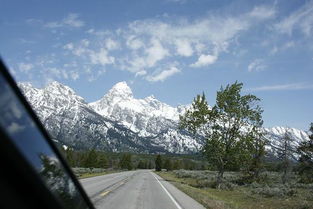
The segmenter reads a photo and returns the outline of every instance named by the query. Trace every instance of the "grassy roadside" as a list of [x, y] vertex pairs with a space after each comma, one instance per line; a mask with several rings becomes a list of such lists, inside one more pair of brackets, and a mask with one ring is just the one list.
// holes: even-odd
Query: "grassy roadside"
[[193, 198], [207, 208], [221, 209], [230, 208], [255, 209], [261, 208], [272, 209], [284, 208], [303, 209], [308, 209], [313, 208], [313, 201], [311, 197], [312, 193], [306, 189], [297, 189], [297, 194], [291, 197], [290, 196], [278, 197], [274, 196], [270, 197], [265, 197], [259, 194], [251, 193], [251, 189], [249, 187], [239, 186], [233, 189], [229, 190], [218, 190], [213, 188], [207, 187], [201, 187], [198, 182], [196, 178], [181, 178], [177, 177], [174, 172], [155, 172], [159, 175], [166, 180], [170, 182], [179, 189], [188, 195]]

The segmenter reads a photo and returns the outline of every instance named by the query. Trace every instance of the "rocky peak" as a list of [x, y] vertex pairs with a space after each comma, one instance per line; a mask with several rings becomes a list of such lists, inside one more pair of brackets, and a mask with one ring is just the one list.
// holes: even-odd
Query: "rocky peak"
[[124, 99], [128, 98], [132, 98], [133, 96], [132, 90], [131, 89], [124, 80], [114, 85], [109, 91], [107, 95], [110, 95], [110, 97], [120, 97]]

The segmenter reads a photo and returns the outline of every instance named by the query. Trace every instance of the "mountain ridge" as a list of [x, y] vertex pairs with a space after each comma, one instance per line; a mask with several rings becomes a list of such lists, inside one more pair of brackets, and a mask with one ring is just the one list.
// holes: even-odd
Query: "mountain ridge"
[[[27, 99], [53, 138], [68, 146], [73, 146], [80, 149], [88, 149], [93, 148], [114, 151], [130, 151], [152, 153], [156, 152], [183, 153], [193, 153], [199, 151], [204, 142], [204, 138], [200, 136], [195, 137], [185, 131], [178, 129], [179, 115], [183, 114], [191, 105], [182, 105], [175, 107], [169, 105], [158, 100], [152, 95], [142, 99], [135, 99], [132, 91], [125, 81], [116, 84], [100, 99], [94, 102], [88, 103], [71, 88], [55, 81], [42, 88], [34, 88], [30, 83], [20, 83], [18, 84]], [[271, 139], [271, 145], [266, 149], [271, 150], [275, 146], [279, 146], [279, 141], [287, 129], [291, 134], [294, 140], [294, 147], [302, 141], [309, 139], [305, 131], [293, 128], [277, 127], [266, 128]]]

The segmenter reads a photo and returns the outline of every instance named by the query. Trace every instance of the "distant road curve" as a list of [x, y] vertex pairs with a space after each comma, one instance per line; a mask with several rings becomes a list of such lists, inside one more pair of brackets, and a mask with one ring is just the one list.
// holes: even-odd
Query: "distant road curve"
[[82, 179], [80, 181], [85, 190], [97, 209], [165, 209], [204, 209], [204, 207], [168, 182], [164, 181], [161, 177], [148, 170], [138, 170], [136, 171], [130, 171], [99, 176], [90, 178]]

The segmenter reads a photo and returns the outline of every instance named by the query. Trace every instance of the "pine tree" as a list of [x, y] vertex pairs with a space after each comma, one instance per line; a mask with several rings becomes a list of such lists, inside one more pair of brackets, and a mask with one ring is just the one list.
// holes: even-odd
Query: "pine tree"
[[132, 170], [133, 168], [132, 161], [131, 157], [132, 158], [131, 154], [123, 154], [119, 164], [121, 169], [122, 169]]
[[[185, 128], [193, 133], [205, 133], [206, 137], [206, 142], [203, 148], [203, 152], [209, 163], [215, 166], [218, 170], [217, 181], [217, 187], [219, 188], [222, 181], [225, 170], [232, 170], [240, 168], [244, 163], [242, 160], [251, 159], [245, 156], [251, 155], [250, 146], [246, 143], [247, 135], [251, 132], [255, 125], [255, 121], [260, 119], [263, 111], [257, 103], [261, 100], [255, 96], [250, 94], [242, 96], [241, 91], [243, 84], [235, 82], [234, 84], [225, 86], [226, 88], [221, 87], [220, 91], [217, 92], [216, 103], [213, 108], [209, 108], [204, 93], [202, 96], [198, 95], [194, 100], [192, 104], [192, 108], [188, 110], [184, 115], [180, 117], [180, 128]], [[246, 130], [246, 132], [241, 131], [244, 126]]]
[[157, 155], [155, 162], [155, 170], [157, 171], [161, 171], [162, 167], [162, 160], [161, 155]]
[[69, 165], [69, 166], [74, 167], [76, 166], [76, 163], [74, 159], [74, 153], [72, 149], [71, 148], [67, 148], [64, 152], [65, 152], [65, 157]]
[[138, 169], [145, 169], [146, 167], [145, 162], [141, 160], [140, 160], [137, 166]]
[[182, 165], [181, 167], [181, 163], [180, 160], [175, 160], [173, 164], [173, 170], [177, 170], [181, 169]]
[[106, 155], [103, 153], [99, 152], [97, 158], [97, 163], [96, 163], [98, 168], [108, 168], [108, 161]]
[[150, 159], [148, 165], [148, 169], [153, 169], [154, 167], [153, 163]]
[[168, 171], [172, 171], [173, 170], [173, 166], [171, 160], [170, 159], [166, 159], [164, 166], [164, 168]]
[[313, 183], [313, 124], [312, 122], [309, 130], [311, 133], [309, 136], [309, 141], [305, 141], [301, 143], [300, 144], [297, 149], [297, 150], [300, 155], [299, 161], [298, 172], [301, 178], [300, 182], [301, 181], [303, 183]]
[[294, 150], [293, 150], [291, 145], [292, 139], [290, 135], [290, 131], [288, 127], [284, 135], [281, 139], [280, 146], [277, 150], [278, 158], [280, 159], [281, 163], [281, 168], [283, 172], [282, 177], [282, 181], [284, 185], [287, 182], [289, 174], [291, 169], [291, 165], [290, 161], [293, 157], [292, 153], [293, 155]]
[[93, 149], [85, 153], [84, 167], [91, 168], [96, 168], [97, 166], [97, 152]]

